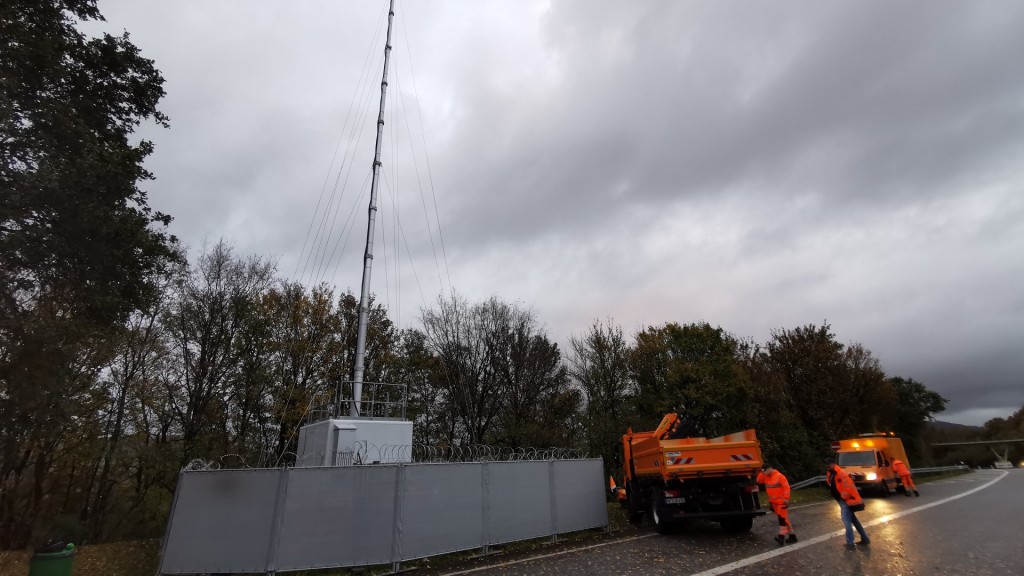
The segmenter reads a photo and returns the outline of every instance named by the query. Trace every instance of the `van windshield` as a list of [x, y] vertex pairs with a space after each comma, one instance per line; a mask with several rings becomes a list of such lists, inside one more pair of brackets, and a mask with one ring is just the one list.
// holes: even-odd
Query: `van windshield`
[[875, 456], [873, 451], [863, 451], [861, 452], [843, 452], [838, 454], [837, 464], [844, 467], [849, 466], [875, 466]]

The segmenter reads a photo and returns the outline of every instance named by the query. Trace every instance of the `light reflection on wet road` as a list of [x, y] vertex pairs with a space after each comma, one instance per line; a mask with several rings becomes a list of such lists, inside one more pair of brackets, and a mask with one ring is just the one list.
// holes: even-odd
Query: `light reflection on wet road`
[[[617, 574], [704, 574], [809, 576], [825, 574], [904, 576], [932, 574], [978, 576], [1024, 574], [1024, 470], [997, 471], [989, 470], [922, 485], [920, 499], [897, 496], [887, 499], [867, 499], [867, 510], [858, 514], [873, 541], [870, 546], [848, 550], [838, 532], [843, 528], [836, 503], [794, 507], [790, 515], [802, 542], [780, 549], [772, 539], [777, 527], [772, 516], [759, 518], [750, 534], [726, 535], [715, 524], [699, 524], [672, 535], [645, 537], [527, 561], [471, 570], [473, 575], [544, 575], [571, 576]], [[994, 481], [991, 485], [968, 495], [929, 507], [942, 500], [957, 497]], [[752, 557], [784, 552], [748, 565]]]

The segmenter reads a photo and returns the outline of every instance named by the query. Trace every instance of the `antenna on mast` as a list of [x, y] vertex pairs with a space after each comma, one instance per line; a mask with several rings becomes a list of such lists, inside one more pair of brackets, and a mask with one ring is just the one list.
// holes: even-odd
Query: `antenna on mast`
[[369, 295], [373, 256], [373, 248], [379, 181], [381, 149], [384, 125], [384, 117], [391, 49], [392, 26], [394, 14], [394, 0], [390, 0], [381, 91], [374, 159], [372, 167], [372, 178], [368, 216], [367, 236], [358, 313], [357, 343], [353, 374], [353, 397], [350, 408], [350, 416], [355, 417], [360, 416], [360, 410], [364, 373], [365, 353], [369, 306]]

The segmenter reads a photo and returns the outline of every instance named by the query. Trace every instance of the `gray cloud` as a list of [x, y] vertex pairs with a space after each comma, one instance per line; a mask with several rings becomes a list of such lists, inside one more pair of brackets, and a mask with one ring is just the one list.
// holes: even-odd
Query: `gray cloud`
[[[1000, 2], [618, 2], [589, 0], [399, 3], [387, 124], [387, 142], [374, 287], [408, 326], [448, 283], [473, 300], [495, 295], [532, 306], [558, 341], [584, 332], [594, 319], [611, 317], [629, 331], [668, 321], [708, 321], [764, 342], [775, 329], [829, 321], [841, 340], [866, 345], [891, 374], [918, 379], [950, 399], [949, 417], [971, 423], [1024, 406], [1019, 343], [1024, 339], [1024, 197], [1021, 193], [1024, 152], [1024, 7]], [[357, 289], [378, 84], [384, 2], [245, 3], [243, 11], [236, 4], [100, 0], [110, 30], [126, 29], [167, 78], [164, 110], [172, 117], [172, 130], [143, 130], [158, 146], [149, 166], [159, 179], [150, 185], [152, 204], [176, 217], [172, 230], [194, 246], [205, 237], [227, 237], [241, 250], [279, 257], [285, 276], [295, 270], [319, 194], [340, 182], [332, 207], [331, 263], [321, 262], [319, 278]], [[340, 178], [327, 170], [350, 109], [363, 111], [360, 138], [341, 141], [346, 170]], [[444, 251], [436, 228], [435, 201], [443, 232]], [[392, 213], [396, 204], [401, 214], [401, 234]], [[355, 91], [362, 70], [370, 78]]]

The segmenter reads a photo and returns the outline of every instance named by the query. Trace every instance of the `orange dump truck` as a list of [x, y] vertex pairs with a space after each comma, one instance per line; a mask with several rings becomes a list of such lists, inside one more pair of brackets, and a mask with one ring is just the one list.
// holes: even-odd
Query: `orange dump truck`
[[891, 433], [865, 433], [857, 437], [836, 441], [832, 446], [837, 453], [836, 463], [848, 473], [861, 492], [888, 496], [896, 491], [899, 481], [898, 476], [892, 468], [891, 461], [899, 458], [910, 469], [910, 464], [901, 440]]
[[628, 508], [631, 521], [637, 522], [647, 513], [660, 533], [673, 524], [690, 519], [702, 518], [719, 522], [724, 530], [732, 532], [750, 531], [754, 517], [765, 514], [760, 507], [755, 479], [762, 464], [762, 456], [754, 429], [715, 438], [691, 437], [677, 438], [674, 431], [682, 421], [677, 413], [670, 413], [664, 417], [657, 429], [651, 432], [634, 432], [630, 430], [622, 437], [620, 458], [625, 482], [624, 506]]

